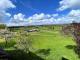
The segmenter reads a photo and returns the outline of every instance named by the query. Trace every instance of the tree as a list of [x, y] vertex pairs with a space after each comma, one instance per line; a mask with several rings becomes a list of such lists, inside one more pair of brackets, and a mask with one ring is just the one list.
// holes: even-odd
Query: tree
[[[80, 23], [76, 23], [74, 20], [72, 24], [68, 25], [65, 27], [63, 25], [62, 31], [65, 33], [69, 34], [67, 33], [73, 34], [72, 35], [76, 43], [78, 49], [80, 50]], [[65, 32], [65, 31], [66, 31], [67, 32]], [[70, 32], [68, 32], [68, 31], [69, 31]]]
[[6, 25], [4, 24], [0, 24], [0, 29], [5, 29], [6, 27]]
[[28, 38], [28, 35], [26, 30], [25, 32], [23, 28], [19, 30], [14, 38], [15, 42], [16, 40], [16, 45], [14, 46], [16, 49], [23, 50], [23, 51], [28, 53], [29, 51], [29, 49], [31, 46], [32, 41]]
[[4, 30], [0, 30], [0, 37], [4, 39], [5, 41], [5, 47], [7, 45], [8, 41], [10, 41], [12, 38], [14, 34], [6, 29], [2, 29]]

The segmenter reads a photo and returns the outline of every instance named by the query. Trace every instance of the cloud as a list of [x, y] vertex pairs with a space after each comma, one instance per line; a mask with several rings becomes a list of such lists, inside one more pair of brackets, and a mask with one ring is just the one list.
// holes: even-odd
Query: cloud
[[[16, 6], [9, 0], [0, 0], [0, 23], [4, 23], [6, 19], [7, 20], [10, 19], [10, 21], [6, 24], [9, 26], [22, 26], [33, 25], [37, 25], [52, 24], [61, 24], [72, 23], [72, 21], [80, 22], [80, 9], [75, 10], [71, 10], [67, 15], [63, 16], [59, 16], [59, 14], [58, 13], [54, 14], [46, 14], [42, 13], [38, 14], [37, 13], [27, 18], [26, 18], [25, 14], [20, 13], [13, 15], [15, 16], [11, 16], [11, 14], [6, 11], [7, 9], [11, 8], [15, 8]], [[69, 9], [74, 8], [78, 8], [80, 5], [80, 0], [62, 0], [58, 3], [60, 3], [60, 7], [57, 9], [60, 11], [67, 10], [65, 9], [71, 8]]]
[[41, 13], [39, 14], [35, 14], [32, 16], [28, 18], [29, 23], [32, 24], [38, 24], [36, 25], [40, 24], [38, 25], [42, 24], [40, 25], [44, 24], [48, 24], [52, 23], [55, 19], [54, 20], [54, 16], [57, 16], [57, 14], [47, 14]]
[[41, 20], [46, 19], [52, 17], [48, 14], [45, 15], [44, 13], [39, 13], [41, 14], [35, 14], [27, 19], [32, 20]]
[[58, 24], [63, 24], [67, 23], [68, 24], [73, 22], [74, 21], [78, 23], [80, 23], [80, 10], [79, 9], [77, 10], [71, 10], [67, 15], [57, 18], [56, 21]]
[[9, 26], [25, 26], [25, 23], [27, 25], [29, 21], [28, 21], [26, 17], [25, 19], [25, 15], [21, 13], [17, 13], [19, 14], [16, 14], [12, 17], [11, 18], [8, 24], [6, 25]]
[[77, 17], [80, 16], [80, 10], [71, 10], [68, 15], [71, 16]]
[[52, 17], [58, 17], [60, 15], [57, 13], [52, 15], [54, 16]]
[[60, 6], [58, 9], [58, 11], [62, 11], [67, 9], [71, 9], [71, 10], [68, 14], [63, 16], [59, 18], [57, 18], [57, 22], [61, 23], [59, 22], [64, 23], [72, 23], [72, 21], [74, 21], [80, 23], [80, 0], [62, 0], [59, 2]]
[[59, 14], [55, 13], [57, 14], [47, 14], [41, 13], [39, 14], [34, 14], [34, 15], [29, 17], [28, 20], [33, 20], [38, 21], [42, 20], [40, 21], [44, 20], [48, 20], [52, 18], [53, 16], [53, 18], [58, 17]]
[[11, 19], [11, 22], [7, 25], [10, 26], [23, 26], [36, 25], [42, 25], [46, 24], [44, 25], [51, 24], [67, 24], [72, 23], [72, 21], [80, 22], [80, 10], [71, 10], [67, 15], [63, 16], [59, 16], [59, 14], [55, 13], [57, 14], [46, 14], [42, 13], [38, 14], [35, 14], [27, 18], [26, 18], [24, 14], [20, 13], [14, 15]]
[[[27, 18], [25, 18], [25, 15], [21, 13], [16, 14], [11, 18], [11, 22], [6, 25], [11, 26], [23, 26], [36, 25], [42, 25], [55, 24], [65, 24], [72, 23], [72, 21], [76, 19], [74, 16], [71, 16], [73, 12], [73, 10], [71, 11], [66, 15], [61, 17], [58, 17], [59, 14], [46, 14], [42, 13], [38, 14], [35, 14]], [[74, 15], [74, 14], [73, 13], [73, 15]], [[56, 17], [56, 18], [55, 19], [55, 17]]]
[[15, 8], [16, 6], [9, 0], [0, 0], [0, 23], [4, 23], [6, 19], [7, 20], [11, 15], [11, 14], [5, 11], [10, 8]]
[[25, 26], [30, 25], [37, 25], [50, 24], [55, 23], [56, 19], [54, 18], [59, 15], [57, 14], [46, 14], [42, 13], [38, 14], [35, 14], [27, 18], [26, 18], [24, 14], [20, 13], [16, 14], [11, 18], [11, 19], [9, 23], [9, 24], [6, 25], [10, 26], [14, 25], [12, 26], [22, 26], [27, 25]]
[[8, 17], [10, 17], [11, 15], [11, 14], [4, 11], [0, 11], [0, 23], [4, 23], [6, 19], [7, 21]]
[[58, 10], [61, 11], [65, 10], [69, 8], [76, 8], [80, 7], [80, 0], [62, 0], [59, 2], [60, 6]]
[[11, 19], [11, 22], [7, 25], [10, 26], [23, 26], [36, 25], [42, 25], [55, 24], [67, 24], [72, 23], [72, 21], [80, 22], [80, 10], [71, 10], [67, 15], [63, 16], [60, 16], [59, 18], [59, 14], [46, 14], [42, 13], [38, 14], [35, 14], [27, 18], [26, 18], [24, 14], [20, 13], [14, 15]]
[[79, 9], [77, 10], [71, 10], [68, 14], [67, 16], [73, 21], [78, 22], [80, 23], [80, 10]]
[[9, 0], [0, 0], [0, 9], [4, 9], [3, 10], [8, 8], [12, 8], [17, 7]]
[[29, 25], [38, 25], [51, 24], [55, 24], [56, 22], [56, 18], [54, 17], [58, 17], [58, 14], [47, 14], [42, 13], [38, 14], [34, 14], [34, 15], [29, 17], [28, 19], [29, 23]]
[[16, 21], [23, 21], [25, 16], [26, 15], [21, 14], [23, 13], [17, 13], [19, 14], [15, 14], [13, 17], [13, 20]]

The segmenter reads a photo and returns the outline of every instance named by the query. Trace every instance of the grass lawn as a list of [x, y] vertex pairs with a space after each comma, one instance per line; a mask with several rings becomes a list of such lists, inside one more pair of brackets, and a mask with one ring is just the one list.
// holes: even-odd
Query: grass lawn
[[[60, 29], [60, 27], [56, 28], [58, 27], [55, 27], [55, 30], [50, 30], [50, 29], [46, 27], [47, 28], [43, 27], [40, 27], [39, 30], [41, 31], [37, 32], [29, 32], [29, 34], [28, 38], [32, 40], [32, 47], [30, 49], [31, 52], [34, 52], [29, 54], [31, 54], [29, 57], [33, 60], [37, 60], [32, 58], [31, 57], [32, 54], [32, 57], [36, 55], [35, 54], [38, 56], [40, 56], [40, 57], [45, 59], [46, 60], [62, 60], [62, 57], [66, 58], [70, 60], [80, 60], [78, 57], [79, 56], [75, 53], [74, 49], [75, 45], [75, 43], [72, 37], [68, 36], [66, 36], [62, 35], [58, 29]], [[24, 58], [24, 60], [26, 59], [24, 57], [27, 57], [28, 55], [24, 53], [22, 55], [22, 50], [21, 52], [21, 56], [20, 53], [20, 52], [17, 51], [17, 54], [16, 51], [14, 48], [14, 44], [15, 44], [13, 41], [8, 43], [7, 47], [5, 44], [5, 40], [4, 39], [0, 39], [0, 47], [1, 47], [6, 50], [12, 55], [13, 55], [14, 59], [16, 57], [17, 60], [20, 60], [22, 58], [23, 59]], [[19, 57], [18, 55], [19, 55], [20, 55]], [[29, 58], [28, 60], [30, 60]], [[26, 56], [23, 56], [24, 55]], [[18, 58], [20, 59], [17, 59]]]
[[[42, 30], [39, 32], [32, 32], [28, 34], [30, 34], [29, 39], [30, 37], [33, 41], [33, 46], [32, 44], [33, 48], [34, 49], [31, 49], [33, 52], [40, 56], [44, 58], [45, 57], [46, 60], [61, 60], [62, 57], [64, 57], [70, 60], [80, 60], [77, 55], [74, 51], [74, 47], [72, 47], [76, 44], [75, 43], [72, 39], [72, 37], [68, 37], [60, 34], [61, 33], [57, 30], [58, 31], [54, 30]], [[41, 55], [36, 53], [36, 51], [40, 50], [41, 49], [50, 49], [50, 53], [46, 56], [44, 54], [44, 57]]]

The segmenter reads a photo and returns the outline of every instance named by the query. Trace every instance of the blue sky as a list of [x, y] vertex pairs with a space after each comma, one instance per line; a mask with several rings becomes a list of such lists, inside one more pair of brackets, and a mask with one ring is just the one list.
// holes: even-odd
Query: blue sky
[[16, 8], [14, 9], [10, 9], [9, 11], [12, 15], [17, 13], [21, 13], [20, 12], [26, 15], [26, 17], [28, 17], [34, 14], [39, 13], [52, 14], [56, 13], [54, 14], [58, 13], [62, 15], [63, 14], [67, 14], [69, 11], [69, 9], [65, 11], [56, 11], [56, 9], [60, 6], [59, 3], [61, 0], [11, 0], [16, 6]]
[[20, 12], [24, 14], [26, 14], [27, 18], [28, 17], [34, 14], [39, 13], [52, 14], [58, 12], [55, 10], [59, 7], [59, 3], [57, 3], [61, 0], [11, 0], [16, 6], [16, 8], [14, 9], [10, 9], [9, 12], [13, 14], [20, 13]]
[[79, 18], [80, 14], [80, 0], [0, 0], [0, 10], [1, 8], [0, 13], [0, 21], [1, 23], [5, 23], [10, 26], [15, 25], [15, 26], [18, 25], [35, 25], [50, 24], [60, 24], [71, 23], [74, 19], [76, 22], [80, 22], [80, 16]]

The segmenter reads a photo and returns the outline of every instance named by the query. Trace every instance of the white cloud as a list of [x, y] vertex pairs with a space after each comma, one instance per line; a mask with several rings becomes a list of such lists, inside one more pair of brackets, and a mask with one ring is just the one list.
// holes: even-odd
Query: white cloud
[[0, 9], [5, 10], [3, 9], [12, 8], [17, 7], [9, 0], [0, 0]]
[[25, 16], [26, 15], [21, 14], [23, 13], [19, 13], [15, 15], [14, 15], [13, 19], [16, 20], [23, 21]]
[[9, 0], [0, 0], [0, 23], [4, 23], [6, 19], [7, 20], [11, 15], [11, 14], [5, 11], [9, 8], [15, 8], [16, 6]]
[[39, 13], [41, 14], [35, 14], [32, 16], [28, 18], [28, 20], [30, 24], [34, 23], [38, 24], [42, 24], [42, 22], [46, 23], [47, 20], [48, 22], [51, 17], [51, 15], [49, 14]]
[[80, 23], [80, 10], [71, 10], [67, 15], [57, 18], [56, 21], [57, 22], [60, 24], [62, 23], [66, 24], [64, 23], [72, 23], [74, 21]]
[[38, 14], [34, 14], [34, 15], [29, 17], [28, 20], [31, 25], [39, 25], [42, 24], [40, 25], [45, 24], [55, 24], [57, 21], [55, 17], [58, 17], [59, 14], [55, 13], [57, 14], [47, 14], [42, 13]]
[[52, 17], [58, 17], [60, 15], [57, 13], [52, 15], [54, 16]]
[[9, 22], [8, 26], [12, 25], [16, 26], [15, 25], [19, 26], [28, 25], [36, 25], [49, 24], [54, 23], [56, 21], [54, 17], [52, 16], [55, 15], [57, 16], [57, 14], [51, 14], [53, 15], [49, 14], [43, 14], [45, 13], [35, 14], [27, 18], [25, 18], [25, 15], [21, 13], [19, 13], [15, 15], [11, 18], [10, 24]]
[[24, 26], [26, 23], [26, 26], [29, 22], [27, 18], [25, 18], [25, 15], [21, 13], [17, 13], [19, 14], [16, 14], [12, 17], [7, 25], [8, 26]]
[[[21, 13], [19, 13], [13, 16], [13, 18], [11, 20], [10, 24], [7, 25], [10, 26], [8, 25], [18, 26], [22, 26], [27, 25], [25, 26], [30, 25], [38, 25], [51, 24], [63, 24], [72, 23], [72, 21], [80, 22], [80, 10], [71, 10], [68, 14], [64, 16], [58, 17], [58, 14], [45, 14], [43, 13], [39, 14], [35, 14], [27, 18], [25, 18], [25, 15]], [[55, 19], [55, 17], [56, 17], [56, 18]]]
[[[71, 10], [68, 14], [62, 17], [58, 18], [57, 17], [57, 22], [61, 23], [59, 22], [66, 23], [71, 23], [73, 21], [80, 22], [80, 0], [62, 0], [58, 3], [60, 3], [60, 7], [57, 9], [60, 11], [66, 10], [66, 9], [70, 8]], [[74, 10], [75, 7], [76, 10]], [[77, 8], [78, 8], [78, 9], [77, 10]]]
[[27, 19], [31, 20], [41, 20], [46, 19], [52, 17], [48, 14], [41, 13], [39, 14], [35, 14]]
[[10, 17], [12, 15], [10, 13], [6, 13], [6, 15]]
[[[35, 14], [27, 18], [25, 18], [25, 15], [21, 13], [19, 13], [13, 16], [13, 18], [11, 20], [10, 24], [8, 24], [8, 27], [9, 25], [13, 25], [13, 26], [24, 26], [24, 25], [42, 25], [42, 24], [67, 24], [67, 23], [72, 23], [72, 21], [80, 22], [80, 10], [72, 10], [68, 14], [64, 16], [58, 17], [58, 14], [44, 14], [44, 13], [41, 13], [41, 14]], [[57, 16], [57, 17], [56, 16]], [[56, 18], [55, 17], [56, 17]]]
[[80, 23], [80, 10], [71, 10], [68, 14], [67, 16], [73, 21], [78, 22]]
[[80, 10], [71, 10], [69, 14], [67, 15], [72, 16], [78, 17], [79, 15], [80, 17]]
[[80, 0], [62, 0], [59, 2], [60, 6], [58, 10], [62, 11], [69, 8], [75, 8], [80, 7]]

